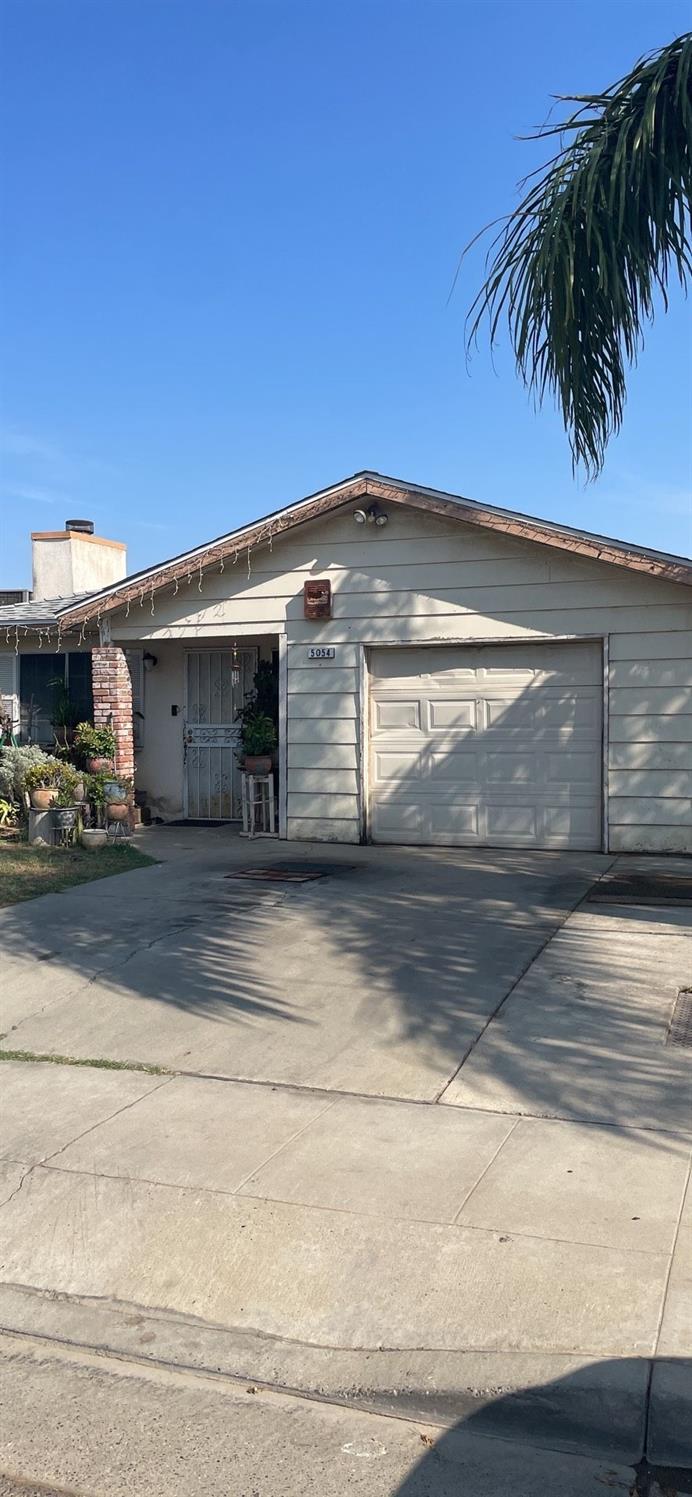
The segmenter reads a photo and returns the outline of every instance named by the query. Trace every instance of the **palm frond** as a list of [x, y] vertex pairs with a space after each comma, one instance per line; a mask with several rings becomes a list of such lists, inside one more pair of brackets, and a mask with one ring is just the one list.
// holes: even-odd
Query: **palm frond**
[[467, 351], [474, 346], [486, 318], [493, 347], [506, 320], [520, 377], [540, 402], [550, 392], [561, 409], [575, 467], [580, 463], [591, 478], [601, 471], [608, 442], [622, 422], [626, 393], [626, 370], [636, 362], [646, 324], [652, 320], [658, 291], [666, 308], [671, 274], [685, 287], [692, 270], [692, 32], [638, 62], [629, 74], [601, 94], [562, 96], [561, 102], [577, 106], [565, 120], [540, 128], [532, 138], [559, 137], [558, 154], [521, 184], [526, 193], [492, 241], [486, 263], [487, 277], [467, 316]]

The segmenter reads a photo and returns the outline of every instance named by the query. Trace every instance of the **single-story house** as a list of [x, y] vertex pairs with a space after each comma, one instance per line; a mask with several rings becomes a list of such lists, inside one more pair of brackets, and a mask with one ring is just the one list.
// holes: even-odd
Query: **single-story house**
[[[0, 691], [12, 700], [21, 730], [21, 661], [32, 655], [27, 678], [47, 678], [49, 653], [99, 722], [114, 722], [121, 772], [132, 770], [153, 811], [165, 818], [226, 819], [239, 815], [236, 717], [260, 660], [274, 661], [279, 683], [279, 829], [283, 839], [692, 853], [692, 561], [365, 471], [137, 575], [123, 575], [123, 556], [93, 535], [84, 542], [99, 558], [97, 584], [74, 563], [61, 597], [29, 599], [0, 605]], [[54, 546], [73, 549], [81, 543], [70, 528], [53, 535]]]

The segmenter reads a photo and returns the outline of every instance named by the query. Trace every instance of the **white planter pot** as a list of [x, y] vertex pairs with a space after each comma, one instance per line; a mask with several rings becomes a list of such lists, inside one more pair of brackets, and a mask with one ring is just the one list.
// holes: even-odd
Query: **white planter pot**
[[103, 828], [82, 829], [80, 840], [83, 847], [89, 850], [95, 850], [107, 846], [107, 831]]

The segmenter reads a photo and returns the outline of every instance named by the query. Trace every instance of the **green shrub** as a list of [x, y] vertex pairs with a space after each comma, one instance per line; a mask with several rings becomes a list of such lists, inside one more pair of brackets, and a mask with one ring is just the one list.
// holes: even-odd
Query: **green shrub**
[[18, 806], [11, 801], [4, 798], [0, 797], [0, 827], [7, 827], [14, 826], [18, 819]]
[[276, 747], [277, 739], [276, 729], [270, 717], [263, 714], [257, 714], [243, 719], [241, 727], [241, 740], [243, 755], [262, 755], [271, 754]]
[[75, 802], [75, 790], [80, 780], [80, 776], [71, 765], [63, 762], [60, 766], [60, 775], [58, 785], [57, 805], [62, 806], [73, 806]]
[[110, 726], [95, 727], [92, 723], [84, 722], [77, 725], [75, 733], [75, 746], [83, 753], [86, 758], [99, 757], [113, 760], [116, 752], [116, 745], [115, 734]]
[[36, 746], [28, 745], [20, 747], [4, 747], [0, 749], [0, 797], [10, 801], [21, 802], [26, 787], [25, 780], [28, 769], [46, 763], [52, 764], [56, 762], [52, 757]]
[[60, 761], [50, 756], [44, 756], [43, 762], [31, 764], [24, 775], [24, 789], [30, 793], [35, 790], [50, 787], [60, 787], [65, 767]]

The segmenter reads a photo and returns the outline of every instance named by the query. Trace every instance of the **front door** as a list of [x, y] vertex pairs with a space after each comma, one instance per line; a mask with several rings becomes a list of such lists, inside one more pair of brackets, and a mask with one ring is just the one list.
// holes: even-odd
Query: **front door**
[[240, 736], [237, 715], [252, 689], [254, 674], [257, 668], [257, 649], [214, 649], [186, 652], [184, 740], [184, 815], [191, 819], [216, 820], [238, 819], [241, 813], [239, 768], [237, 757]]

